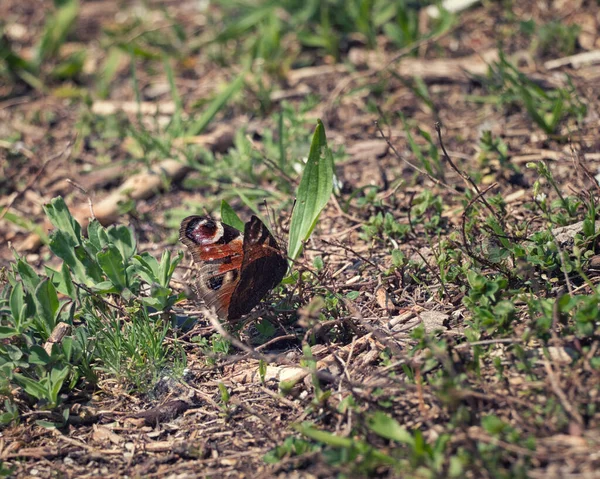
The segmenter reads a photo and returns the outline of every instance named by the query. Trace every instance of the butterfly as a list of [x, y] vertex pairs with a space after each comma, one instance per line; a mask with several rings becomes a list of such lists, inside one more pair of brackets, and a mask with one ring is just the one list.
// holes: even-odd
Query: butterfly
[[180, 229], [180, 239], [188, 248], [198, 266], [198, 277], [197, 290], [201, 299], [209, 308], [214, 306], [219, 317], [228, 320], [235, 320], [250, 312], [272, 288], [281, 282], [288, 269], [286, 255], [268, 229], [258, 217], [254, 216], [245, 224], [243, 233], [232, 227], [209, 217], [197, 216], [189, 216], [182, 221]]

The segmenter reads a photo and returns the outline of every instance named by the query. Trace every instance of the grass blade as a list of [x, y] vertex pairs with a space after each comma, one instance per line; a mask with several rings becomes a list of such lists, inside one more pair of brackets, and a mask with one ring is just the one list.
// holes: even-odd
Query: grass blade
[[212, 101], [204, 112], [187, 130], [187, 136], [195, 136], [201, 133], [215, 116], [223, 107], [232, 96], [239, 91], [244, 83], [245, 72], [243, 72], [218, 95]]

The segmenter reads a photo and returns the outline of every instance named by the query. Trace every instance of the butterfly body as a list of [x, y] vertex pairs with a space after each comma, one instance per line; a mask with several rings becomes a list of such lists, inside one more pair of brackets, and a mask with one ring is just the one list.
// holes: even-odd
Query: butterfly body
[[288, 267], [286, 258], [275, 239], [260, 219], [254, 216], [245, 225], [244, 234], [230, 226], [214, 220], [209, 217], [191, 216], [184, 219], [180, 228], [180, 239], [189, 249], [198, 267], [198, 279], [197, 288], [200, 297], [209, 308], [214, 306], [219, 317], [223, 319], [234, 320], [250, 312], [270, 290], [276, 286], [284, 277]]

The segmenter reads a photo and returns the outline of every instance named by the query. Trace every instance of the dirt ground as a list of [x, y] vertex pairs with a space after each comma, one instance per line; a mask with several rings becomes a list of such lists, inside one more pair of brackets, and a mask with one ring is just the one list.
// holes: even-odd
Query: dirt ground
[[[284, 101], [295, 104], [314, 94], [318, 101], [307, 117], [323, 119], [331, 148], [343, 148], [347, 157], [336, 164], [338, 199], [328, 204], [297, 268], [310, 268], [317, 256], [327, 265], [319, 279], [322, 286], [290, 287], [283, 292], [306, 306], [317, 293], [359, 291], [359, 299], [346, 307], [353, 327], [342, 320], [319, 335], [311, 350], [322, 372], [321, 387], [331, 392], [328, 401], [316, 402], [310, 376], [299, 366], [307, 327], [283, 317], [274, 339], [261, 346], [251, 324], [240, 335], [254, 350], [235, 349], [210, 365], [192, 337], [210, 337], [215, 327], [201, 317], [190, 334], [181, 338], [188, 364], [183, 379], [162, 379], [148, 395], [131, 394], [112, 377], [102, 377], [94, 390], [83, 388], [68, 398], [75, 421], [59, 431], [41, 428], [34, 423], [45, 411], [25, 411], [19, 424], [5, 426], [0, 433], [0, 457], [14, 477], [306, 477], [361, 476], [350, 461], [331, 463], [319, 449], [288, 456], [271, 465], [262, 458], [296, 431], [292, 426], [307, 421], [344, 437], [385, 399], [385, 410], [407, 429], [419, 429], [429, 444], [450, 431], [447, 451], [475, 456], [468, 477], [515, 475], [534, 477], [600, 477], [599, 371], [579, 363], [575, 369], [559, 352], [577, 343], [576, 338], [562, 337], [553, 363], [539, 359], [540, 343], [523, 339], [526, 322], [515, 322], [513, 336], [481, 339], [496, 343], [493, 352], [481, 358], [479, 372], [463, 368], [474, 353], [464, 338], [470, 315], [463, 302], [465, 287], [458, 281], [441, 285], [436, 272], [426, 284], [399, 274], [383, 274], [392, 267], [391, 249], [361, 235], [361, 228], [376, 212], [390, 212], [399, 223], [410, 224], [414, 197], [426, 189], [442, 200], [441, 237], [460, 244], [465, 198], [413, 169], [403, 159], [416, 162], [398, 112], [437, 140], [436, 122], [441, 123], [445, 149], [458, 168], [477, 178], [479, 188], [504, 198], [506, 221], [527, 225], [531, 233], [544, 228], [544, 218], [528, 211], [538, 173], [526, 164], [545, 160], [564, 193], [594, 191], [589, 176], [600, 171], [600, 63], [552, 65], [562, 55], [557, 50], [533, 51], [526, 36], [500, 23], [502, 2], [485, 2], [461, 14], [455, 26], [434, 39], [421, 42], [414, 57], [383, 41], [376, 50], [350, 46], [342, 64], [316, 58], [313, 64], [289, 70], [271, 91], [271, 113]], [[163, 250], [179, 251], [172, 211], [190, 204], [207, 204], [212, 210], [222, 186], [191, 188], [198, 173], [185, 168], [171, 170], [169, 181], [157, 181], [143, 162], [131, 161], [131, 144], [116, 137], [113, 145], [97, 134], [113, 111], [135, 123], [137, 113], [130, 64], [120, 64], [107, 97], [86, 102], [51, 87], [45, 93], [18, 82], [0, 82], [0, 169], [1, 205], [47, 231], [42, 205], [61, 194], [75, 215], [87, 216], [90, 198], [98, 211], [124, 182], [136, 177], [135, 208], [124, 214], [109, 208], [104, 220], [133, 226], [139, 249], [160, 256]], [[499, 46], [530, 80], [546, 89], [571, 87], [588, 110], [581, 121], [566, 119], [551, 135], [538, 127], [524, 108], [472, 99], [488, 93], [487, 66], [498, 59]], [[582, 25], [577, 52], [600, 50], [598, 2], [570, 2], [521, 2], [511, 8], [518, 18], [543, 23], [556, 19]], [[265, 131], [276, 128], [271, 115], [250, 113], [257, 100], [252, 90], [245, 105], [237, 104], [219, 113], [199, 140], [218, 155], [233, 145], [235, 132], [244, 126], [260, 147]], [[83, 2], [76, 26], [67, 43], [87, 44], [90, 73], [105, 59], [100, 35], [136, 6], [108, 1]], [[463, 388], [445, 390], [417, 380], [407, 381], [401, 364], [417, 365], [418, 374], [429, 375], [425, 354], [408, 355], [417, 340], [410, 332], [420, 323], [428, 330], [439, 328], [447, 351], [437, 352], [449, 361]], [[235, 73], [200, 53], [173, 69], [185, 112], [215, 92], [215, 87]], [[0, 265], [10, 268], [14, 247], [36, 268], [59, 263], [27, 225], [0, 221]], [[2, 1], [0, 15], [25, 54], [40, 33], [48, 7], [44, 2]], [[138, 62], [137, 80], [149, 113], [142, 116], [148, 124], [168, 119], [172, 106], [164, 70]], [[207, 27], [204, 14], [190, 2], [162, 2], [170, 17], [155, 20], [157, 30], [166, 22], [178, 22], [188, 34]], [[397, 246], [409, 258], [421, 259], [428, 275], [437, 261], [430, 236], [419, 227]], [[501, 417], [524, 438], [534, 438], [535, 449], [492, 436], [482, 428], [477, 418], [491, 414]], [[504, 142], [511, 169], [483, 160], [480, 139], [485, 129]], [[377, 201], [367, 208], [358, 207], [351, 194], [377, 186]], [[476, 459], [485, 446], [498, 448], [498, 472], [488, 471], [486, 461]], [[174, 276], [173, 286], [180, 291], [189, 287], [188, 256]], [[295, 373], [302, 379], [286, 396], [278, 392], [280, 378]], [[449, 167], [442, 182], [468, 190], [471, 184]], [[290, 212], [277, 213], [275, 231], [285, 239]], [[199, 314], [193, 301], [184, 301], [174, 308], [179, 316]], [[471, 425], [452, 426], [461, 406], [471, 411]], [[429, 100], [417, 95], [412, 87], [417, 76], [426, 84]], [[535, 356], [528, 372], [511, 367], [528, 354]], [[350, 392], [359, 403], [353, 413], [340, 406]], [[256, 374], [262, 357], [270, 362], [264, 384]], [[389, 451], [389, 441], [365, 435], [381, 451]], [[397, 478], [401, 473], [381, 466], [372, 474]], [[224, 407], [217, 384], [227, 385], [231, 401]], [[241, 217], [250, 217], [242, 202], [228, 198]], [[398, 156], [380, 135], [379, 127], [397, 150]], [[505, 375], [499, 375], [494, 361], [503, 363]], [[409, 475], [425, 478], [415, 467]]]

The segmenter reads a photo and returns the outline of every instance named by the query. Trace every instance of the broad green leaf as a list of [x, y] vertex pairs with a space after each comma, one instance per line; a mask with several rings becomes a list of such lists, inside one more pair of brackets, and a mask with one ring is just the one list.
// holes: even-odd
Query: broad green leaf
[[106, 231], [110, 243], [113, 243], [119, 250], [124, 260], [128, 260], [135, 253], [136, 247], [136, 241], [134, 235], [130, 229], [122, 224], [118, 226], [111, 226]]
[[51, 280], [59, 293], [66, 295], [75, 300], [76, 298], [75, 286], [73, 284], [71, 277], [69, 268], [66, 262], [63, 261], [61, 271], [54, 270], [54, 269], [47, 266], [44, 266], [46, 274]]
[[71, 246], [75, 246], [81, 244], [81, 226], [72, 216], [62, 197], [55, 197], [48, 204], [44, 205], [44, 210], [47, 216], [54, 227], [64, 233]]
[[68, 236], [63, 230], [57, 230], [52, 233], [50, 241], [50, 247], [51, 251], [64, 261], [73, 273], [78, 281], [90, 286], [94, 283], [94, 279], [89, 276], [83, 263], [79, 260], [75, 246], [71, 244]]
[[51, 390], [50, 388], [51, 400], [55, 405], [58, 401], [58, 396], [64, 382], [68, 376], [70, 372], [70, 366], [66, 366], [61, 369], [56, 368], [56, 367], [52, 369], [50, 376]]
[[123, 257], [119, 249], [114, 244], [110, 244], [96, 255], [98, 263], [106, 275], [116, 287], [120, 289], [125, 288], [127, 284], [126, 282], [125, 267], [123, 261]]
[[34, 380], [19, 373], [14, 373], [13, 377], [16, 383], [20, 385], [28, 394], [38, 399], [48, 399], [48, 392], [45, 386], [41, 382]]
[[167, 289], [169, 280], [168, 275], [169, 266], [170, 262], [170, 254], [171, 254], [169, 250], [165, 250], [161, 258], [159, 269], [160, 272], [159, 283], [163, 288]]
[[400, 425], [397, 421], [381, 411], [377, 411], [368, 419], [368, 428], [381, 437], [399, 442], [405, 444], [410, 445], [414, 445], [414, 439], [411, 433], [405, 428]]
[[230, 205], [224, 200], [222, 200], [221, 205], [221, 218], [222, 222], [237, 229], [238, 230], [244, 232], [244, 223], [239, 217]]
[[56, 289], [51, 281], [47, 278], [41, 282], [35, 292], [35, 299], [38, 315], [44, 322], [46, 326], [48, 335], [50, 334], [55, 325], [56, 319], [56, 313], [59, 307], [59, 303]]
[[94, 256], [91, 256], [89, 252], [82, 246], [78, 246], [74, 249], [77, 260], [84, 266], [86, 277], [93, 283], [103, 280], [103, 275], [102, 270]]
[[0, 339], [5, 339], [10, 338], [19, 334], [18, 330], [12, 327], [0, 326]]
[[23, 282], [23, 284], [29, 293], [34, 294], [37, 287], [41, 281], [41, 279], [33, 269], [33, 268], [21, 259], [19, 259], [16, 264], [16, 268]]
[[11, 292], [9, 303], [12, 316], [15, 324], [19, 324], [24, 319], [23, 317], [25, 310], [25, 300], [23, 288], [22, 283], [17, 283], [13, 288]]
[[91, 286], [92, 291], [93, 291], [100, 294], [106, 294], [119, 293], [119, 291], [114, 285], [112, 281], [103, 281], [95, 284], [96, 285]]
[[71, 273], [66, 263], [64, 261], [61, 268], [62, 272], [62, 278], [63, 282], [61, 283], [61, 287], [64, 287], [64, 290], [60, 290], [64, 294], [70, 297], [71, 299], [76, 300], [77, 298], [77, 293], [71, 277]]
[[40, 345], [35, 345], [31, 347], [28, 359], [28, 362], [32, 364], [43, 365], [43, 366], [47, 365], [50, 361], [50, 357], [46, 351]]
[[66, 360], [70, 362], [74, 351], [75, 349], [74, 341], [72, 337], [66, 336], [68, 337], [64, 337], [61, 343], [62, 349], [65, 355]]
[[333, 155], [328, 147], [323, 124], [319, 119], [313, 137], [308, 158], [296, 196], [296, 202], [291, 221], [288, 248], [288, 254], [293, 261], [298, 257], [302, 248], [302, 243], [308, 239], [316, 224], [321, 212], [329, 200], [333, 189], [333, 180], [334, 170]]
[[87, 230], [88, 232], [88, 240], [86, 243], [87, 248], [92, 247], [94, 256], [108, 244], [109, 242], [108, 236], [104, 228], [97, 219], [92, 219], [89, 223]]
[[61, 425], [56, 423], [44, 420], [36, 420], [35, 423], [37, 426], [50, 430], [54, 430], [58, 429]]
[[133, 256], [132, 261], [135, 273], [143, 279], [146, 283], [150, 284], [153, 282], [158, 281], [160, 267], [159, 264], [155, 258], [147, 252], [143, 252], [142, 254]]
[[170, 251], [166, 250], [162, 255], [160, 263], [153, 256], [146, 252], [139, 255], [135, 255], [132, 259], [131, 271], [141, 278], [148, 284], [157, 283], [163, 287], [167, 288], [171, 277], [177, 265], [181, 260], [183, 256], [181, 253], [175, 260], [171, 261]]

